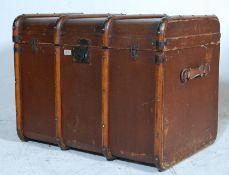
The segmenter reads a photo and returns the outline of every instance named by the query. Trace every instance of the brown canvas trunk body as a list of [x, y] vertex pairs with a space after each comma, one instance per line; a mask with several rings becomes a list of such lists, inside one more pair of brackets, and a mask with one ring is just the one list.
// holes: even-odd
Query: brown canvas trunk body
[[218, 109], [218, 76], [220, 31], [218, 19], [214, 16], [182, 16], [150, 15], [91, 15], [73, 14], [54, 17], [22, 17], [15, 21], [14, 30], [17, 113], [17, 127], [20, 138], [37, 140], [58, 144], [64, 149], [71, 147], [104, 154], [108, 160], [118, 157], [156, 165], [161, 170], [171, 166], [213, 142], [216, 138]]

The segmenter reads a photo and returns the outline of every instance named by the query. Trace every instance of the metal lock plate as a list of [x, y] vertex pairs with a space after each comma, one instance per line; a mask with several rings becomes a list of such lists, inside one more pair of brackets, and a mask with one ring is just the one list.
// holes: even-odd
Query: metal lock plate
[[88, 46], [89, 44], [87, 40], [80, 40], [80, 45], [73, 48], [72, 49], [73, 62], [78, 63], [89, 64], [90, 61], [89, 56], [89, 46]]

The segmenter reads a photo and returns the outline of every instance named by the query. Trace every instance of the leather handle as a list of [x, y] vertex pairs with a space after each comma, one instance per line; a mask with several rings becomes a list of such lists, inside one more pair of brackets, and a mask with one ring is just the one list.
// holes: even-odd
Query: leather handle
[[189, 80], [191, 80], [198, 77], [205, 77], [209, 74], [210, 70], [210, 65], [207, 63], [203, 64], [202, 63], [199, 67], [193, 68], [185, 68], [181, 71], [181, 75], [180, 76], [182, 82], [184, 83], [188, 81]]

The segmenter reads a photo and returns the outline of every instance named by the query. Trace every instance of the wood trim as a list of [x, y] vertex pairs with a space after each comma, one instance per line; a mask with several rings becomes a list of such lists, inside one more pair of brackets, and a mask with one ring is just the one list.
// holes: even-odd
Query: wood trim
[[[55, 94], [55, 113], [56, 131], [56, 139], [57, 143], [62, 150], [64, 150], [68, 149], [67, 145], [64, 142], [62, 126], [62, 111], [61, 92], [61, 47], [58, 45], [56, 45], [55, 48], [54, 72], [54, 76], [55, 82], [54, 80]], [[62, 21], [67, 17], [63, 15], [64, 16], [60, 16], [56, 23], [54, 37], [54, 44], [60, 39], [60, 35], [62, 23]]]
[[104, 50], [103, 54], [102, 63], [102, 147], [103, 153], [108, 160], [112, 159], [113, 157], [109, 147], [109, 50]]
[[[107, 49], [103, 49], [102, 64], [102, 115], [102, 151], [107, 160], [112, 160], [114, 157], [112, 155], [109, 144], [109, 50]], [[103, 45], [106, 47], [109, 41], [109, 33], [111, 21], [112, 17], [108, 17], [108, 19], [106, 22], [104, 30], [103, 41]]]
[[[155, 67], [155, 78], [156, 82], [155, 95], [156, 100], [155, 105], [155, 132], [154, 130], [155, 137], [154, 148], [155, 164], [158, 169], [163, 170], [166, 168], [163, 164], [164, 156], [163, 157], [164, 147], [164, 142], [163, 144], [164, 138], [163, 140], [164, 136], [163, 130], [164, 126], [164, 93], [165, 65], [163, 64], [157, 64]], [[164, 17], [166, 18], [163, 18], [161, 23], [159, 27], [157, 39], [160, 43], [161, 40], [163, 42], [165, 38], [165, 32], [168, 20], [168, 18]], [[164, 48], [160, 48], [160, 46], [157, 46], [157, 52], [160, 54], [164, 54]]]
[[68, 146], [65, 144], [63, 136], [62, 123], [62, 104], [61, 95], [62, 97], [61, 88], [61, 49], [62, 49], [59, 44], [61, 37], [60, 39], [61, 33], [61, 29], [63, 21], [68, 17], [66, 16], [60, 16], [56, 23], [54, 34], [55, 55], [54, 66], [55, 67], [54, 70], [55, 86], [54, 84], [55, 90], [55, 113], [56, 131], [56, 139], [57, 143], [62, 150], [64, 150], [68, 149]]
[[61, 149], [66, 150], [64, 149], [68, 149], [67, 145], [64, 142], [64, 140], [62, 130], [62, 111], [61, 96], [62, 92], [61, 94], [61, 48], [60, 46], [56, 46], [55, 49], [55, 85], [55, 111], [56, 129], [56, 134], [57, 142]]
[[27, 139], [24, 134], [23, 124], [23, 120], [22, 103], [22, 97], [21, 80], [21, 75], [20, 68], [21, 70], [20, 61], [20, 54], [19, 49], [20, 51], [20, 46], [19, 44], [15, 44], [14, 47], [14, 60], [15, 78], [15, 85], [16, 107], [16, 117], [17, 133], [19, 137], [22, 141], [26, 141]]
[[163, 156], [163, 152], [162, 148], [163, 144], [163, 106], [163, 99], [164, 73], [164, 65], [162, 64], [160, 64], [155, 66], [156, 87], [155, 94], [156, 101], [155, 102], [155, 132], [154, 130], [155, 137], [154, 150], [155, 162], [156, 166], [160, 169], [161, 159], [162, 161]]

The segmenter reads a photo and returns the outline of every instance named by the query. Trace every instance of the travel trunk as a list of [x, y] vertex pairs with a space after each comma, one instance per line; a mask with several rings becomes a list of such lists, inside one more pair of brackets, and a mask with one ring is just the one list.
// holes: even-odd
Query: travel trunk
[[115, 158], [123, 158], [155, 165], [161, 170], [168, 168], [211, 143], [215, 140], [217, 131], [218, 101], [218, 76], [220, 31], [217, 16], [178, 16], [156, 15], [85, 15], [80, 14], [71, 16], [36, 18], [22, 18], [25, 20], [16, 20], [14, 29], [17, 112], [17, 126], [20, 139], [33, 139], [58, 144], [63, 150], [70, 147], [104, 154], [109, 161]]

